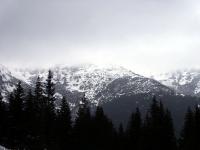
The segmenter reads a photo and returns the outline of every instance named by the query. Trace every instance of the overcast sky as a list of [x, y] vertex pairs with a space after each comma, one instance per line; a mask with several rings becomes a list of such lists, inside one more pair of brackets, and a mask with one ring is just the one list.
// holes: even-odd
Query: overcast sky
[[33, 67], [42, 66], [47, 67], [56, 64], [77, 64], [81, 63], [114, 64], [121, 65], [131, 69], [136, 73], [149, 74], [184, 68], [200, 68], [200, 1], [196, 0], [0, 0], [0, 63], [8, 66]]

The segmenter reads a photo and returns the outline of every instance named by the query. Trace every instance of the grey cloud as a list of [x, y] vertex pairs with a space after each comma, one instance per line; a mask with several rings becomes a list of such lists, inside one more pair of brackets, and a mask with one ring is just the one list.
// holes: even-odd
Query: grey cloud
[[142, 73], [165, 71], [172, 69], [197, 66], [200, 61], [196, 56], [200, 54], [198, 40], [200, 37], [200, 10], [199, 12], [200, 3], [196, 0], [189, 1], [187, 0], [103, 0], [48, 0], [2, 0], [0, 3], [0, 63], [7, 65], [20, 65], [26, 63], [27, 65], [46, 66], [51, 64], [64, 63], [80, 63], [84, 62], [99, 63], [114, 63], [125, 66]]

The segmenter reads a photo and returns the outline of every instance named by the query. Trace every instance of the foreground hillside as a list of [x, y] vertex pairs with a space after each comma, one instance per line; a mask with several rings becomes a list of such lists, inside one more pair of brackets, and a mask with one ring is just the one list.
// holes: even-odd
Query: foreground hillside
[[[152, 101], [153, 96], [148, 94], [137, 94], [139, 95], [129, 96], [123, 96], [114, 100], [114, 101], [104, 104], [103, 107], [106, 113], [111, 118], [112, 118], [115, 124], [120, 124], [118, 123], [123, 122], [126, 126], [128, 122], [128, 116], [130, 116], [133, 110], [134, 110], [138, 107], [140, 108], [142, 115], [146, 114]], [[172, 95], [163, 95], [161, 96], [157, 96], [157, 99], [163, 103], [170, 111], [172, 115], [173, 121], [174, 119], [174, 124], [176, 132], [179, 133], [183, 125], [184, 121], [184, 116], [187, 111], [189, 107], [192, 108], [200, 104], [200, 98], [190, 96]]]

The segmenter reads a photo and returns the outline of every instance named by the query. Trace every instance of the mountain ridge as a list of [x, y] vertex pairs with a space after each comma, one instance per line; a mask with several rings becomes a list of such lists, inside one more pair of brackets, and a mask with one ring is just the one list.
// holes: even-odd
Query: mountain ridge
[[198, 96], [199, 98], [200, 94], [200, 69], [182, 69], [184, 70], [179, 70], [162, 74], [151, 77], [158, 81], [167, 86], [172, 88], [173, 89], [177, 92], [185, 95]]
[[[84, 93], [86, 97], [93, 105], [97, 105], [111, 101], [123, 95], [133, 95], [143, 93], [161, 94], [165, 93], [172, 94], [175, 92], [173, 90], [153, 79], [151, 79], [135, 73], [123, 67], [117, 66], [111, 66], [103, 67], [95, 65], [91, 65], [70, 66], [58, 65], [54, 67], [50, 68], [54, 75], [53, 82], [55, 83], [56, 91], [55, 96], [60, 100], [62, 96], [66, 96], [71, 106], [74, 107], [78, 104], [81, 97]], [[2, 67], [4, 71], [0, 76], [3, 77], [5, 72], [7, 73], [6, 75], [10, 77], [9, 80], [13, 80], [15, 83], [9, 82], [12, 86], [18, 82], [20, 80], [27, 86], [30, 88], [34, 87], [37, 76], [40, 76], [44, 83], [47, 76], [48, 69], [17, 69], [10, 71], [5, 71], [6, 68]], [[1, 83], [1, 85], [6, 85], [6, 81]], [[2, 88], [4, 93], [12, 91], [7, 91]]]

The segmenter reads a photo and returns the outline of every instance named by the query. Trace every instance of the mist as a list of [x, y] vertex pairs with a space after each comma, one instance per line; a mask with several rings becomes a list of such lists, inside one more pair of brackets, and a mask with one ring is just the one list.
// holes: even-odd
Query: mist
[[150, 74], [185, 68], [199, 68], [200, 60], [199, 42], [200, 34], [200, 2], [194, 0], [190, 1], [184, 0], [171, 0], [167, 1], [147, 0], [112, 0], [106, 1], [89, 0], [83, 1], [79, 0], [75, 1], [69, 0], [66, 1], [62, 0], [53, 1], [41, 0], [1, 0], [0, 5], [0, 63], [10, 67], [48, 67], [57, 64], [64, 64], [71, 65], [85, 63], [92, 63], [100, 65], [105, 65], [109, 64], [120, 65], [142, 74]]

